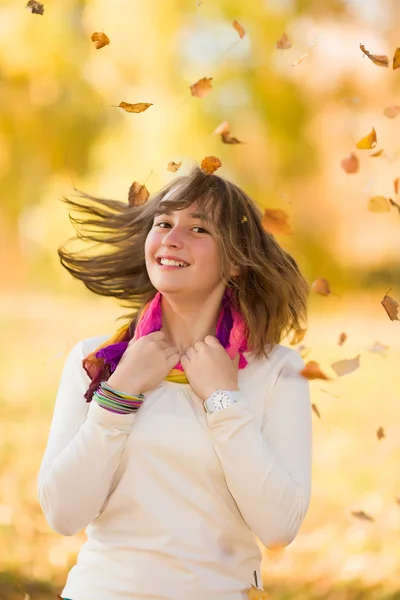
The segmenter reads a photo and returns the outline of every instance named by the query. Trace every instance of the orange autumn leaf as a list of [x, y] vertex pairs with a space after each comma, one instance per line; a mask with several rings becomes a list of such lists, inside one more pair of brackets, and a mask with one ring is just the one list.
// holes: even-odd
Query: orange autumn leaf
[[394, 181], [394, 190], [397, 196], [398, 193], [399, 187], [399, 177], [397, 177]]
[[372, 522], [374, 521], [373, 517], [372, 517], [363, 511], [352, 511], [351, 514], [355, 517], [361, 520]]
[[309, 380], [321, 379], [324, 380], [331, 380], [332, 378], [326, 375], [321, 369], [319, 365], [316, 361], [309, 361], [305, 366], [300, 372], [300, 375]]
[[96, 32], [92, 34], [91, 39], [95, 44], [96, 49], [100, 49], [104, 47], [105, 46], [110, 44], [110, 41], [108, 37], [105, 33], [101, 32]]
[[398, 47], [395, 52], [393, 59], [393, 70], [395, 70], [398, 68], [400, 68], [400, 47]]
[[228, 121], [224, 121], [214, 130], [213, 135], [220, 135], [223, 142], [223, 143], [230, 144], [241, 144], [244, 142], [242, 142], [235, 137], [233, 137], [230, 133], [230, 126]]
[[205, 77], [200, 79], [196, 82], [190, 86], [191, 93], [193, 97], [201, 98], [207, 95], [212, 89], [212, 80], [214, 79]]
[[183, 162], [176, 163], [172, 161], [168, 163], [167, 170], [172, 172], [176, 172], [181, 167], [182, 163]]
[[338, 345], [339, 343], [340, 347], [346, 341], [348, 336], [347, 335], [345, 332], [342, 332], [339, 337]]
[[140, 206], [146, 203], [150, 195], [150, 194], [145, 185], [141, 185], [139, 182], [134, 182], [130, 187], [128, 195], [128, 202], [130, 207], [136, 206]]
[[381, 149], [375, 152], [368, 156], [373, 157], [378, 157], [382, 155], [384, 151], [384, 149]]
[[283, 33], [281, 37], [276, 43], [276, 48], [279, 49], [289, 49], [293, 46], [292, 45], [289, 39], [285, 33]]
[[389, 65], [389, 60], [388, 56], [384, 55], [378, 55], [372, 54], [367, 50], [366, 50], [364, 45], [360, 43], [360, 48], [365, 55], [376, 65], [379, 66], [388, 67]]
[[338, 361], [332, 364], [331, 367], [339, 377], [350, 373], [354, 371], [360, 367], [360, 355], [358, 355], [352, 359], [346, 359]]
[[376, 433], [377, 437], [379, 441], [387, 436], [385, 436], [385, 432], [383, 428], [384, 427], [379, 427]]
[[264, 590], [254, 586], [255, 585], [252, 585], [246, 590], [249, 600], [269, 600], [270, 598], [269, 594], [267, 594]]
[[321, 416], [317, 406], [314, 403], [310, 406], [312, 406], [312, 409], [315, 414], [316, 414], [319, 419], [321, 419]]
[[358, 172], [359, 168], [359, 160], [357, 156], [357, 155], [352, 152], [349, 156], [343, 159], [342, 160], [340, 164], [341, 168], [348, 174], [352, 174]]
[[203, 159], [201, 165], [201, 169], [207, 174], [211, 174], [215, 172], [216, 170], [222, 166], [220, 159], [214, 156], [208, 156]]
[[31, 9], [32, 14], [36, 14], [43, 15], [44, 13], [44, 6], [42, 3], [38, 2], [35, 0], [29, 0], [26, 6], [26, 7]]
[[288, 222], [287, 221], [289, 217], [287, 213], [281, 209], [265, 209], [262, 220], [262, 225], [265, 231], [271, 234], [276, 234], [291, 235], [292, 231]]
[[234, 28], [237, 32], [238, 33], [240, 38], [241, 38], [242, 40], [245, 35], [245, 30], [241, 24], [236, 20], [234, 20], [232, 24]]
[[384, 298], [381, 302], [382, 305], [386, 311], [391, 321], [397, 320], [400, 320], [399, 315], [399, 303], [396, 301], [391, 297], [387, 293], [384, 297]]
[[295, 329], [293, 337], [290, 343], [292, 346], [300, 343], [304, 338], [307, 331], [307, 329]]
[[388, 118], [392, 119], [396, 118], [399, 113], [400, 115], [400, 106], [398, 105], [393, 105], [386, 107], [384, 110], [384, 115]]
[[331, 292], [329, 282], [324, 278], [317, 278], [311, 285], [311, 289], [315, 292], [321, 295], [328, 296]]
[[375, 147], [377, 143], [377, 139], [376, 132], [374, 128], [372, 128], [371, 132], [364, 137], [356, 144], [357, 148], [362, 149], [371, 149]]
[[369, 200], [367, 207], [370, 212], [386, 212], [390, 211], [390, 201], [388, 198], [381, 196], [375, 196]]
[[139, 113], [143, 112], [149, 108], [153, 104], [151, 103], [144, 103], [142, 102], [133, 104], [124, 102], [120, 102], [120, 103], [117, 107], [121, 108], [127, 112], [132, 113]]

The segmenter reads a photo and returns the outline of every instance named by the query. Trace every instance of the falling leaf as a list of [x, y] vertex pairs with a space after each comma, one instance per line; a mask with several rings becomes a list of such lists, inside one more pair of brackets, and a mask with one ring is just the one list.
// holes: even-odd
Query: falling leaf
[[201, 98], [207, 95], [212, 89], [212, 80], [214, 79], [205, 77], [200, 79], [195, 83], [190, 86], [191, 93], [193, 97]]
[[331, 365], [332, 368], [339, 377], [348, 374], [352, 372], [360, 367], [360, 356], [362, 355], [357, 355], [354, 359], [347, 359], [341, 360], [336, 362]]
[[360, 43], [360, 48], [365, 55], [376, 65], [379, 66], [388, 67], [389, 65], [389, 60], [388, 56], [384, 55], [375, 55], [366, 50], [364, 45]]
[[393, 59], [393, 70], [395, 70], [398, 68], [400, 68], [400, 47], [398, 47], [395, 52]]
[[204, 158], [201, 164], [201, 169], [207, 174], [211, 174], [215, 172], [216, 170], [222, 166], [220, 159], [214, 156], [209, 156]]
[[287, 221], [289, 217], [287, 213], [281, 209], [265, 209], [264, 214], [262, 220], [262, 225], [264, 230], [271, 234], [276, 234], [291, 235], [292, 231], [288, 222]]
[[306, 58], [309, 56], [309, 53], [305, 53], [296, 60], [293, 64], [293, 66], [297, 66], [299, 64]]
[[356, 145], [358, 149], [371, 149], [375, 147], [377, 143], [377, 139], [376, 132], [374, 128], [372, 128], [371, 132], [360, 140]]
[[241, 221], [241, 223], [244, 223], [248, 221], [247, 217], [246, 216], [242, 216]]
[[393, 106], [389, 106], [384, 109], [384, 115], [389, 118], [392, 119], [396, 118], [397, 116], [400, 112], [400, 106], [398, 105], [391, 105]]
[[332, 378], [323, 373], [319, 365], [316, 361], [309, 361], [305, 366], [299, 374], [309, 380], [321, 379], [326, 380], [331, 380]]
[[221, 135], [221, 140], [222, 138], [223, 143], [232, 145], [237, 144], [241, 144], [245, 143], [239, 140], [235, 137], [234, 137], [229, 134], [225, 133]]
[[239, 141], [237, 138], [230, 135], [230, 126], [228, 121], [224, 121], [214, 130], [213, 135], [220, 135], [223, 142], [227, 144], [241, 144], [244, 142]]
[[176, 172], [181, 167], [182, 163], [183, 162], [176, 163], [172, 161], [168, 163], [168, 165], [167, 170], [172, 172]]
[[269, 600], [270, 598], [269, 594], [268, 594], [263, 590], [253, 585], [252, 585], [247, 590], [246, 589], [249, 600]]
[[297, 350], [300, 354], [303, 359], [304, 359], [311, 353], [311, 349], [305, 346], [306, 345], [302, 345], [298, 347]]
[[289, 39], [285, 33], [284, 32], [282, 36], [276, 43], [276, 48], [279, 49], [289, 49], [293, 46], [292, 45]]
[[132, 104], [124, 102], [120, 102], [120, 103], [117, 107], [124, 109], [126, 112], [135, 113], [139, 113], [143, 112], [153, 105], [152, 103], [140, 103]]
[[381, 302], [381, 303], [385, 309], [389, 317], [392, 321], [396, 320], [400, 320], [399, 315], [398, 317], [399, 304], [392, 298], [386, 294]]
[[367, 207], [369, 211], [374, 212], [386, 212], [390, 211], [390, 201], [388, 198], [381, 196], [375, 196], [369, 200]]
[[373, 157], [378, 157], [382, 155], [384, 151], [384, 149], [381, 149], [375, 152], [368, 156]]
[[100, 49], [105, 46], [111, 43], [108, 37], [105, 33], [101, 32], [96, 32], [92, 34], [91, 39], [95, 44], [96, 49]]
[[238, 33], [240, 38], [242, 39], [245, 35], [245, 30], [241, 24], [236, 20], [234, 20], [232, 24], [234, 28], [237, 32]]
[[400, 204], [396, 203], [395, 201], [390, 198], [389, 197], [389, 201], [391, 205], [391, 206], [396, 207], [399, 212], [400, 215]]
[[373, 352], [379, 354], [383, 356], [386, 356], [386, 352], [389, 348], [389, 346], [382, 344], [378, 341], [374, 343], [374, 345], [370, 348], [367, 349], [371, 352]]
[[141, 206], [146, 203], [150, 195], [150, 194], [145, 185], [141, 185], [139, 182], [134, 182], [130, 187], [128, 195], [128, 202], [130, 207], [137, 206]]
[[213, 135], [221, 135], [225, 133], [230, 133], [230, 126], [228, 121], [224, 121], [213, 131]]
[[361, 520], [372, 522], [375, 520], [369, 515], [363, 511], [352, 511], [351, 514], [355, 517]]
[[344, 171], [348, 174], [352, 174], [357, 172], [359, 169], [359, 160], [357, 156], [357, 155], [352, 152], [349, 156], [345, 158], [341, 161], [340, 165]]
[[397, 196], [398, 193], [399, 185], [399, 177], [397, 177], [394, 181], [394, 190]]
[[321, 419], [321, 416], [319, 411], [316, 405], [314, 404], [312, 404], [312, 409], [317, 416]]
[[327, 296], [331, 294], [329, 282], [324, 278], [317, 278], [311, 285], [311, 289], [315, 292], [321, 295]]
[[347, 339], [348, 336], [347, 335], [345, 332], [342, 332], [339, 337], [339, 341], [338, 342], [339, 346], [343, 345], [343, 344]]
[[290, 343], [292, 346], [297, 344], [301, 342], [304, 338], [307, 331], [307, 329], [300, 329], [295, 329], [293, 337]]
[[377, 437], [379, 441], [384, 438], [386, 437], [385, 434], [383, 427], [379, 427], [376, 433]]
[[32, 14], [36, 14], [43, 15], [44, 13], [44, 6], [42, 3], [38, 2], [35, 0], [29, 0], [26, 6], [26, 7], [31, 9]]

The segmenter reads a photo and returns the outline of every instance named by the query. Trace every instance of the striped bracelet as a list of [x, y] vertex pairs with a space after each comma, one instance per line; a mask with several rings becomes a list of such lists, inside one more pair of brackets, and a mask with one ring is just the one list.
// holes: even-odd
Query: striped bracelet
[[137, 412], [146, 397], [142, 394], [136, 395], [130, 395], [110, 387], [107, 383], [103, 381], [100, 384], [98, 388], [93, 395], [93, 399], [103, 408], [117, 414], [129, 414]]

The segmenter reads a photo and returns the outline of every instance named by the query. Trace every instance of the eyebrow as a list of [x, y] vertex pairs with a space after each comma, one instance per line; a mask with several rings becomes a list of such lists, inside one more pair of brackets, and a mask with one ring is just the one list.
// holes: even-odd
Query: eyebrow
[[[194, 219], [198, 219], [203, 221], [206, 222], [210, 220], [207, 216], [203, 215], [200, 213], [193, 212], [188, 214], [188, 217]], [[166, 215], [170, 215], [173, 211], [168, 212], [168, 211], [163, 210], [159, 209], [161, 210], [156, 211], [155, 216]]]

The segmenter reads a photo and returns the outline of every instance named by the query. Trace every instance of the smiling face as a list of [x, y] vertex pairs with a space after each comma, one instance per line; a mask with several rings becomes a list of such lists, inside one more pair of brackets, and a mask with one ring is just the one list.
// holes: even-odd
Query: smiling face
[[200, 297], [207, 296], [219, 286], [223, 289], [225, 285], [221, 278], [220, 255], [218, 245], [212, 230], [212, 224], [202, 219], [195, 202], [190, 207], [167, 214], [160, 214], [155, 216], [153, 225], [147, 236], [145, 244], [145, 259], [148, 275], [154, 287], [163, 294], [174, 293], [182, 293], [186, 295], [196, 294]]

